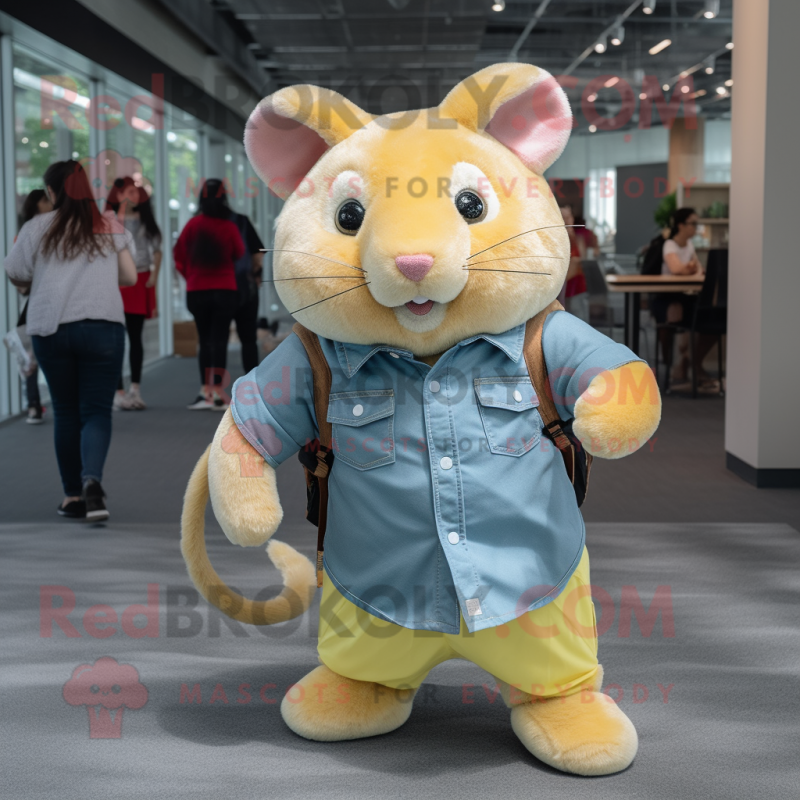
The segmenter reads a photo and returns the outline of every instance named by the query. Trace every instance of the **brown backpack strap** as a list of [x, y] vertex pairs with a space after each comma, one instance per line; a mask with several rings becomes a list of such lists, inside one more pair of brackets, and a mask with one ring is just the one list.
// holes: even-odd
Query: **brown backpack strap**
[[[563, 310], [563, 306], [555, 300], [527, 322], [526, 327], [523, 353], [530, 377], [539, 401], [539, 411], [546, 430], [562, 454], [571, 450], [572, 444], [562, 430], [559, 416], [554, 403], [542, 346], [542, 335], [545, 322], [550, 313]], [[569, 472], [571, 473], [570, 464], [566, 464]]]
[[313, 476], [318, 481], [319, 491], [319, 507], [317, 553], [317, 586], [322, 587], [324, 540], [327, 522], [328, 480], [332, 439], [332, 426], [327, 417], [332, 378], [330, 368], [323, 352], [317, 335], [297, 322], [293, 325], [293, 331], [301, 341], [306, 351], [312, 371], [315, 413], [320, 436], [320, 448], [316, 449], [317, 465], [313, 471], [306, 468], [306, 482], [310, 482]]

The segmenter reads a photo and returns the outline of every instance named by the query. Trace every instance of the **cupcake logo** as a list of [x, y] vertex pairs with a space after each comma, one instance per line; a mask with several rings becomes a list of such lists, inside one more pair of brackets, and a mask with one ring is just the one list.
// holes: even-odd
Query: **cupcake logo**
[[125, 709], [141, 709], [148, 701], [148, 690], [140, 681], [138, 672], [135, 667], [127, 664], [120, 664], [112, 657], [100, 657], [93, 665], [83, 664], [75, 668], [71, 677], [63, 687], [63, 696], [66, 702], [73, 706], [86, 706], [89, 722], [89, 734], [91, 739], [119, 739], [122, 735], [123, 714]]

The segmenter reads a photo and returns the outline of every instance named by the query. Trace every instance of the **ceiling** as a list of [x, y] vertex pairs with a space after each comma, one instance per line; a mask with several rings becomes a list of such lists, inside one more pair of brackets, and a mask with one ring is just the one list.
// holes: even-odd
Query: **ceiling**
[[[373, 114], [436, 105], [455, 83], [483, 67], [502, 61], [532, 62], [556, 75], [572, 75], [579, 83], [567, 91], [574, 108], [579, 106], [588, 82], [600, 76], [616, 76], [632, 85], [636, 99], [641, 94], [643, 75], [655, 76], [659, 84], [672, 86], [688, 71], [699, 114], [709, 117], [729, 116], [732, 89], [723, 83], [731, 77], [731, 51], [725, 47], [732, 37], [732, 0], [719, 0], [717, 17], [705, 19], [706, 0], [657, 0], [653, 14], [645, 14], [642, 0], [591, 2], [584, 0], [506, 0], [502, 12], [492, 10], [492, 0], [208, 0], [217, 14], [224, 18], [264, 72], [266, 92], [295, 83], [311, 83], [336, 89]], [[622, 109], [619, 89], [600, 87], [595, 101], [598, 113], [611, 118]], [[624, 40], [616, 47], [604, 34], [623, 18]], [[654, 56], [648, 49], [667, 38], [673, 43]], [[638, 107], [627, 122], [614, 129], [638, 125]], [[579, 132], [588, 132], [589, 122], [578, 113]], [[707, 59], [715, 54], [712, 74], [706, 74]], [[593, 49], [599, 39], [608, 46], [602, 54]]]

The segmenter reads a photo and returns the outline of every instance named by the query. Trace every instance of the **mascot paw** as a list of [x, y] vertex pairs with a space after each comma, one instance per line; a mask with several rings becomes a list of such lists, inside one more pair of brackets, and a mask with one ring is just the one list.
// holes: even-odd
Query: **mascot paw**
[[539, 760], [561, 771], [587, 776], [607, 775], [621, 771], [632, 763], [638, 748], [638, 736], [632, 723], [609, 696], [598, 691], [602, 683], [603, 672], [601, 666], [592, 682], [575, 694], [543, 700], [524, 695], [530, 700], [513, 706], [511, 714], [512, 729], [525, 747]]
[[387, 733], [403, 725], [410, 715], [415, 690], [396, 690], [379, 684], [354, 680], [341, 676], [323, 665], [313, 670], [290, 689], [282, 701], [281, 712], [284, 720], [291, 730], [305, 738], [318, 741], [336, 741], [362, 738]]
[[653, 373], [649, 366], [643, 362], [636, 361], [596, 375], [575, 403], [573, 431], [589, 454], [603, 458], [614, 459], [633, 453], [648, 441], [658, 427], [661, 414], [661, 399]]
[[266, 542], [278, 528], [282, 518], [282, 510], [277, 492], [275, 472], [244, 437], [236, 426], [229, 407], [220, 423], [209, 451], [208, 468], [208, 479], [210, 496], [215, 515], [226, 536], [232, 543], [243, 546], [257, 546]]

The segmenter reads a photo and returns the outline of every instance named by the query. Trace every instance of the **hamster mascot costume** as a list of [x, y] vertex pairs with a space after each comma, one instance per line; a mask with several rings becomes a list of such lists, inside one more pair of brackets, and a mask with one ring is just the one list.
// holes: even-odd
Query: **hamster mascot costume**
[[[570, 239], [543, 173], [563, 151], [573, 124], [567, 97], [549, 73], [528, 64], [498, 64], [480, 71], [455, 87], [437, 108], [374, 117], [335, 92], [308, 85], [287, 87], [264, 99], [250, 117], [244, 137], [248, 158], [266, 186], [286, 200], [276, 224], [273, 277], [281, 299], [297, 321], [292, 335], [232, 389], [231, 405], [191, 476], [184, 503], [182, 549], [192, 580], [208, 601], [243, 623], [284, 622], [308, 609], [315, 585], [322, 586], [318, 665], [299, 681], [280, 709], [287, 725], [301, 737], [327, 742], [386, 734], [404, 724], [412, 712], [414, 695], [432, 667], [450, 658], [467, 658], [496, 677], [516, 735], [535, 757], [559, 770], [582, 775], [610, 774], [628, 767], [638, 750], [636, 728], [603, 692], [581, 503], [592, 457], [619, 458], [649, 440], [660, 422], [660, 397], [651, 369], [632, 352], [565, 312], [557, 302], [570, 263]], [[274, 470], [297, 453], [306, 468], [310, 519], [320, 526], [318, 570], [291, 546], [273, 540], [266, 549], [285, 581], [281, 595], [257, 604], [229, 590], [208, 562], [202, 518], [208, 498], [228, 540], [246, 548], [265, 544], [283, 519]]]

